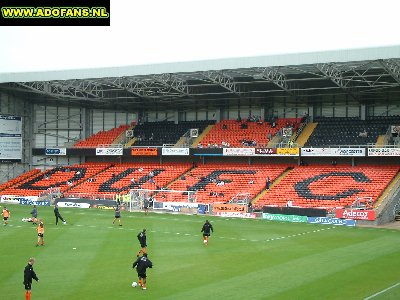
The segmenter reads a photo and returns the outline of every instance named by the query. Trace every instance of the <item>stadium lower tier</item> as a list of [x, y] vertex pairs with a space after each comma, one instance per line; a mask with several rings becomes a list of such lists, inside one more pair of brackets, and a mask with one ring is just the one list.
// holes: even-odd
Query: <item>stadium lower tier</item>
[[354, 167], [345, 165], [327, 165], [297, 166], [286, 164], [207, 164], [196, 166], [189, 163], [170, 163], [166, 164], [148, 163], [125, 163], [121, 164], [101, 163], [86, 163], [77, 165], [58, 167], [44, 171], [32, 170], [0, 186], [0, 195], [29, 196], [39, 196], [52, 189], [57, 189], [61, 194], [79, 197], [89, 197], [106, 195], [110, 198], [115, 199], [117, 195], [124, 195], [135, 189], [144, 189], [155, 190], [152, 195], [157, 201], [174, 201], [174, 198], [166, 197], [162, 190], [172, 190], [184, 192], [190, 191], [191, 201], [196, 201], [200, 203], [223, 203], [239, 199], [252, 202], [253, 207], [258, 208], [265, 206], [286, 206], [290, 199], [292, 206], [305, 207], [333, 208], [350, 206], [355, 202], [365, 198], [373, 206], [399, 172], [400, 166], [362, 165]]

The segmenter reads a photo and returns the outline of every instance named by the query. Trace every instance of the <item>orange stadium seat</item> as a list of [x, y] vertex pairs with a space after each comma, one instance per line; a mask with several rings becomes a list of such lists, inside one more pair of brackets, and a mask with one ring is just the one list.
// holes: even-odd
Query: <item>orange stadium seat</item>
[[100, 131], [84, 140], [78, 141], [74, 146], [74, 147], [79, 148], [89, 148], [96, 147], [100, 145], [107, 145], [112, 144], [117, 137], [123, 132], [129, 128], [129, 125], [120, 125], [119, 127], [111, 129], [112, 130], [106, 131]]
[[399, 166], [384, 166], [362, 165], [355, 167], [347, 166], [318, 165], [314, 166], [297, 166], [278, 183], [260, 198], [253, 206], [260, 207], [267, 205], [272, 205], [285, 206], [288, 200], [291, 199], [294, 206], [330, 208], [342, 207], [351, 205], [358, 197], [371, 197], [375, 202], [385, 188], [399, 171]]

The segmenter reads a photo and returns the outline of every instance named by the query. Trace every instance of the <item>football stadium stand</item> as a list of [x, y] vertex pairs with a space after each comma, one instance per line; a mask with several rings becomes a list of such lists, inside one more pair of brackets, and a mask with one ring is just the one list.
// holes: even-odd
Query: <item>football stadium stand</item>
[[390, 166], [362, 165], [355, 167], [338, 165], [334, 166], [330, 165], [315, 165], [313, 166], [297, 166], [286, 175], [282, 180], [256, 201], [253, 205], [257, 207], [261, 207], [265, 205], [286, 206], [289, 199], [292, 201], [293, 206], [304, 207], [332, 208], [349, 206], [355, 201], [357, 197], [369, 197], [375, 202], [384, 190], [399, 171], [399, 166]]
[[75, 143], [74, 147], [79, 148], [90, 148], [97, 147], [101, 145], [108, 145], [113, 143], [114, 141], [118, 136], [129, 128], [129, 125], [120, 125], [119, 127], [106, 131], [100, 131], [84, 140], [79, 141]]

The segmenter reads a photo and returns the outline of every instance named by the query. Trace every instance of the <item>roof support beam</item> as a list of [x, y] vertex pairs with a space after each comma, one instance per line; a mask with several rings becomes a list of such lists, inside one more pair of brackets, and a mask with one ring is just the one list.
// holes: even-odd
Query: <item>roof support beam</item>
[[286, 77], [283, 73], [279, 71], [279, 68], [267, 67], [265, 68], [256, 68], [255, 70], [260, 73], [261, 78], [263, 79], [267, 79], [268, 81], [273, 83], [280, 88], [292, 96], [295, 96], [291, 85], [293, 84], [289, 84]]
[[385, 69], [393, 78], [396, 82], [400, 84], [400, 66], [395, 60], [391, 59], [386, 59], [388, 60], [380, 60], [380, 62]]
[[[101, 99], [102, 93], [96, 94], [92, 92], [87, 92], [77, 88], [70, 84], [61, 84], [57, 82], [51, 82], [45, 81], [43, 82], [27, 82], [15, 83], [18, 85], [23, 87], [49, 96], [54, 97], [61, 99], [61, 98], [65, 98], [73, 100], [82, 100], [98, 102], [105, 103], [106, 101]], [[90, 87], [86, 84], [86, 88]]]
[[240, 96], [241, 91], [240, 89], [240, 85], [235, 82], [233, 78], [227, 75], [222, 71], [207, 71], [209, 72], [204, 72], [203, 74], [206, 78], [219, 85], [225, 89], [239, 96]]
[[315, 66], [322, 74], [328, 78], [339, 87], [355, 100], [359, 102], [359, 98], [355, 95], [357, 94], [353, 93], [352, 88], [350, 84], [351, 79], [346, 79], [342, 76], [344, 72], [339, 69], [334, 63], [327, 63], [323, 64], [316, 64]]
[[176, 75], [168, 73], [164, 73], [164, 74], [157, 75], [153, 75], [153, 78], [167, 87], [168, 87], [178, 92], [183, 96], [190, 97], [189, 88], [186, 81], [181, 79]]

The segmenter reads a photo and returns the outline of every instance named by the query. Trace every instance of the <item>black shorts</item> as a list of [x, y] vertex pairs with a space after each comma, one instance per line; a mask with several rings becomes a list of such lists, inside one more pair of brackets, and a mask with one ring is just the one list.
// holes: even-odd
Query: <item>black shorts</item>
[[121, 217], [118, 215], [115, 216], [116, 220], [117, 219]]
[[25, 287], [25, 290], [31, 290], [31, 283], [23, 283]]
[[142, 249], [143, 248], [146, 248], [147, 246], [147, 244], [141, 244]]
[[203, 236], [210, 236], [210, 233], [203, 233]]
[[44, 237], [44, 234], [42, 233], [38, 233], [38, 237]]
[[8, 220], [8, 217], [3, 217], [3, 220], [6, 221]]
[[146, 272], [141, 272], [143, 273], [138, 273], [138, 277], [141, 278], [145, 279], [147, 276], [146, 277]]

